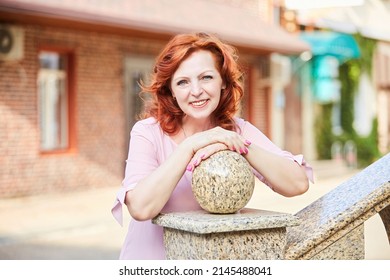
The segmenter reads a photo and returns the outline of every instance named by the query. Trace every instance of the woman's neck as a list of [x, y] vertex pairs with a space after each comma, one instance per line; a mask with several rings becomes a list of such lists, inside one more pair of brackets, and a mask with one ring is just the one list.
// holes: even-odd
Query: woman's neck
[[214, 127], [211, 123], [211, 121], [210, 119], [204, 120], [191, 119], [187, 117], [184, 117], [182, 121], [182, 130], [186, 137], [188, 137], [196, 133], [204, 131], [210, 129]]

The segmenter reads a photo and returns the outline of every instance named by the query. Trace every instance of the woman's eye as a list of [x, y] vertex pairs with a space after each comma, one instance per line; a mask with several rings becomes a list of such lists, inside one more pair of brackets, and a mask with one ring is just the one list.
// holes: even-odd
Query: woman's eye
[[179, 86], [183, 86], [187, 84], [187, 81], [185, 80], [181, 80], [177, 82], [178, 87]]
[[203, 80], [211, 80], [213, 77], [210, 75], [205, 75], [204, 77], [203, 75]]

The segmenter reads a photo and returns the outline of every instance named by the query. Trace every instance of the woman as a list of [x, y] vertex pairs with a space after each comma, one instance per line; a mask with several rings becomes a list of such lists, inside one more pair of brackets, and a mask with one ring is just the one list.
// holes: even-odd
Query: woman
[[192, 172], [199, 163], [217, 151], [228, 149], [243, 155], [253, 168], [254, 174], [277, 193], [289, 197], [299, 195], [307, 191], [309, 186], [308, 179], [311, 175], [311, 169], [305, 162], [302, 156], [295, 156], [277, 147], [260, 131], [248, 122], [235, 116], [238, 110], [243, 93], [241, 82], [242, 74], [238, 67], [235, 50], [212, 35], [202, 33], [177, 35], [167, 45], [157, 58], [151, 83], [142, 90], [153, 95], [152, 101], [146, 108], [146, 118], [136, 123], [132, 129], [125, 178], [112, 211], [118, 222], [122, 222], [122, 205], [125, 204], [132, 218], [127, 236], [120, 255], [120, 259], [165, 259], [162, 228], [151, 223], [151, 219], [161, 212], [198, 210], [200, 207], [192, 194], [191, 185]]

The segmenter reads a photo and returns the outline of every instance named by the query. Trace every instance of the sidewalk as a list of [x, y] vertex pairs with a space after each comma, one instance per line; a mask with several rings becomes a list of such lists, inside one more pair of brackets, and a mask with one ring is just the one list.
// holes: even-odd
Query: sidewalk
[[53, 194], [13, 199], [0, 200], [0, 259], [118, 259], [120, 248], [127, 228], [121, 228], [112, 217], [110, 212], [118, 187], [108, 187], [106, 188], [67, 193]]
[[[119, 186], [98, 189], [94, 189], [69, 193], [52, 194], [30, 197], [0, 200], [0, 259], [60, 259], [64, 260], [71, 259], [82, 260], [80, 259], [99, 260], [118, 259], [120, 249], [126, 233], [129, 219], [125, 219], [124, 228], [120, 227], [109, 213]], [[285, 198], [277, 195], [262, 185], [257, 186], [252, 198], [247, 207], [290, 213], [294, 213], [300, 210], [338, 185], [352, 176], [356, 171], [340, 168], [327, 163], [319, 162], [312, 164], [317, 172], [316, 183], [312, 185], [309, 191], [302, 196], [291, 198]], [[384, 227], [378, 214], [367, 221], [365, 227], [366, 259], [390, 259], [390, 249]]]

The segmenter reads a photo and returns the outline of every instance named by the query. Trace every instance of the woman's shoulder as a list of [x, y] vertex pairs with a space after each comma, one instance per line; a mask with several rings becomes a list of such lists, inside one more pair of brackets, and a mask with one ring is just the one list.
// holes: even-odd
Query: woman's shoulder
[[240, 126], [244, 124], [245, 124], [246, 121], [242, 118], [237, 116], [236, 116], [233, 118], [236, 124]]
[[149, 117], [141, 120], [138, 120], [134, 125], [132, 129], [132, 131], [144, 132], [149, 132], [153, 133], [160, 130], [160, 125], [158, 121], [153, 117]]
[[144, 119], [139, 120], [135, 123], [134, 127], [149, 127], [149, 129], [155, 127], [159, 127], [159, 122], [153, 117], [149, 117]]
[[235, 118], [234, 116], [234, 120], [236, 124], [240, 129], [241, 130], [243, 130], [248, 122], [248, 120], [247, 122], [244, 118], [236, 116]]
[[250, 122], [244, 119], [245, 118], [238, 117], [234, 117], [234, 120], [239, 129], [240, 129], [241, 133], [241, 134], [248, 133], [262, 133], [261, 131]]

